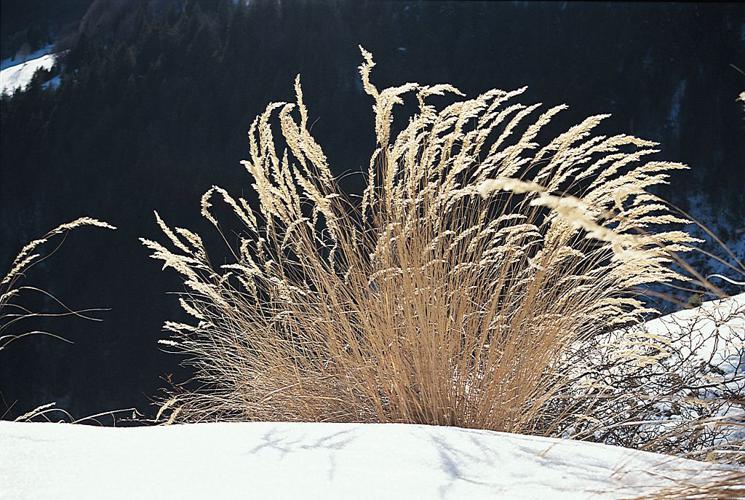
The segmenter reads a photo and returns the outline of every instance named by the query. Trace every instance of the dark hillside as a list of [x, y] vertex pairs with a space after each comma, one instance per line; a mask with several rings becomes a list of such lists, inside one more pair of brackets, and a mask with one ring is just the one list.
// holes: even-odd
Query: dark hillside
[[[338, 174], [362, 170], [373, 144], [371, 101], [362, 91], [357, 72], [360, 43], [375, 55], [380, 87], [408, 81], [451, 82], [470, 95], [495, 87], [509, 89], [529, 85], [528, 100], [571, 105], [562, 123], [567, 125], [592, 114], [611, 112], [605, 132], [626, 132], [661, 142], [661, 158], [688, 163], [693, 169], [677, 176], [669, 196], [684, 207], [691, 195], [702, 194], [729, 228], [745, 226], [745, 121], [735, 98], [745, 87], [745, 76], [730, 65], [745, 69], [745, 9], [739, 4], [489, 3], [409, 2], [262, 1], [196, 0], [109, 2], [83, 2], [2, 1], [3, 50], [17, 50], [18, 42], [38, 19], [79, 20], [63, 63], [60, 88], [46, 90], [38, 80], [25, 92], [0, 100], [0, 269], [4, 269], [22, 244], [62, 222], [86, 214], [118, 225], [116, 233], [88, 231], [72, 235], [59, 253], [29, 274], [29, 281], [65, 299], [72, 307], [112, 307], [101, 324], [69, 319], [37, 322], [36, 328], [53, 330], [76, 342], [70, 346], [44, 337], [15, 344], [11, 353], [0, 355], [0, 415], [16, 400], [6, 419], [53, 400], [76, 416], [133, 406], [148, 413], [147, 400], [176, 368], [178, 360], [158, 350], [161, 322], [178, 314], [175, 299], [164, 292], [179, 289], [174, 277], [161, 273], [136, 238], [155, 234], [154, 208], [171, 224], [210, 232], [199, 216], [199, 196], [214, 183], [236, 192], [247, 188], [247, 177], [237, 162], [246, 156], [248, 125], [269, 101], [291, 99], [294, 75], [301, 74], [314, 132]], [[359, 190], [358, 174], [345, 179], [348, 189]], [[47, 26], [37, 38], [42, 45], [55, 30]]]

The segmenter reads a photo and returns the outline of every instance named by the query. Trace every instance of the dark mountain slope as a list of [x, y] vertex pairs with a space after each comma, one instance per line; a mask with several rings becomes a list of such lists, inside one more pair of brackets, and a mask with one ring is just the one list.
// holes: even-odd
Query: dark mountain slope
[[[238, 192], [247, 189], [248, 179], [238, 163], [247, 150], [246, 132], [251, 120], [270, 101], [291, 99], [294, 75], [301, 73], [315, 133], [338, 173], [361, 171], [373, 147], [371, 102], [362, 92], [357, 73], [360, 43], [374, 53], [379, 65], [374, 76], [381, 86], [408, 81], [451, 82], [471, 95], [493, 87], [510, 89], [529, 84], [528, 99], [572, 106], [561, 124], [569, 125], [591, 114], [613, 112], [605, 131], [626, 132], [662, 142], [663, 158], [688, 163], [693, 169], [677, 177], [668, 195], [684, 206], [691, 194], [702, 193], [730, 228], [745, 220], [745, 146], [742, 109], [733, 101], [745, 87], [745, 77], [729, 65], [745, 66], [745, 10], [738, 4], [353, 2], [296, 2], [169, 1], [94, 2], [77, 27], [63, 65], [60, 87], [54, 92], [35, 82], [26, 92], [0, 101], [0, 270], [25, 242], [63, 221], [87, 213], [119, 226], [118, 232], [73, 234], [60, 252], [29, 275], [29, 279], [76, 307], [111, 306], [102, 324], [69, 319], [41, 321], [33, 327], [53, 330], [76, 342], [74, 346], [39, 337], [18, 344], [0, 360], [0, 389], [7, 405], [19, 401], [6, 418], [52, 400], [78, 416], [132, 405], [145, 411], [148, 400], [179, 361], [158, 351], [161, 321], [177, 315], [175, 299], [164, 294], [179, 285], [148, 258], [136, 237], [155, 234], [152, 209], [174, 224], [211, 232], [199, 218], [198, 197], [214, 183]], [[352, 174], [343, 184], [359, 191], [360, 177]], [[31, 21], [15, 13], [15, 29]], [[222, 248], [215, 237], [216, 257]]]

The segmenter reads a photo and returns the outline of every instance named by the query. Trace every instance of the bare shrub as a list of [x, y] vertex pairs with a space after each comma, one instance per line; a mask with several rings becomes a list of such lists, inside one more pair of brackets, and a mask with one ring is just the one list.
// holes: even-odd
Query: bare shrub
[[[249, 420], [408, 422], [554, 435], [597, 437], [584, 426], [598, 406], [607, 412], [607, 393], [592, 391], [574, 367], [588, 345], [654, 311], [638, 295], [641, 286], [688, 280], [669, 267], [675, 253], [687, 251], [695, 239], [671, 226], [682, 222], [650, 190], [683, 164], [644, 160], [656, 151], [654, 143], [627, 135], [595, 135], [594, 130], [607, 115], [594, 116], [545, 141], [543, 130], [565, 106], [547, 109], [513, 102], [525, 89], [510, 91], [492, 90], [470, 100], [449, 84], [426, 86], [413, 83], [380, 90], [371, 83], [372, 56], [362, 49], [364, 62], [360, 68], [364, 89], [374, 100], [377, 147], [370, 158], [367, 187], [359, 205], [339, 191], [322, 149], [309, 132], [309, 120], [298, 77], [295, 104], [273, 103], [252, 123], [249, 133], [250, 156], [242, 162], [252, 178], [259, 209], [215, 186], [202, 197], [202, 214], [220, 230], [211, 202], [217, 197], [226, 203], [245, 226], [231, 263], [213, 266], [200, 236], [185, 228], [171, 228], [155, 214], [169, 246], [143, 238], [153, 256], [182, 275], [186, 289], [180, 301], [193, 323], [165, 323], [173, 338], [162, 342], [185, 354], [195, 370], [196, 391], [175, 392], [166, 404], [174, 421]], [[407, 96], [415, 100], [419, 110], [400, 128], [392, 112]], [[429, 103], [436, 96], [454, 101], [440, 109]], [[614, 363], [632, 363], [640, 358], [636, 351]]]
[[572, 422], [564, 431], [571, 437], [683, 456], [689, 458], [745, 463], [745, 396], [745, 294], [727, 300], [707, 302], [695, 309], [686, 310], [604, 335], [576, 346], [571, 355], [572, 365], [568, 370], [577, 377], [563, 389], [564, 399], [557, 398], [563, 411], [571, 411], [584, 416]]

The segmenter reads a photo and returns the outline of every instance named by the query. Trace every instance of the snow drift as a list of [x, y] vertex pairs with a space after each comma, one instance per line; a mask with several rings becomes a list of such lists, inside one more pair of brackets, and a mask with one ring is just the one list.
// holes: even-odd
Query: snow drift
[[399, 424], [260, 423], [215, 423], [133, 428], [107, 428], [65, 424], [1, 422], [0, 431], [0, 499], [156, 499], [255, 498], [404, 499], [421, 498], [470, 499], [493, 498], [628, 498], [682, 481], [704, 481], [716, 472], [714, 465], [599, 444], [457, 428]]

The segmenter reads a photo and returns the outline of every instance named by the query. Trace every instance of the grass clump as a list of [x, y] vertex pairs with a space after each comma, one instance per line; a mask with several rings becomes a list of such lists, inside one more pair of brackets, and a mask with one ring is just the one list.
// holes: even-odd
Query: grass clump
[[[187, 292], [179, 300], [194, 322], [165, 324], [174, 337], [163, 342], [186, 354], [195, 374], [196, 390], [176, 393], [167, 405], [178, 412], [171, 421], [246, 420], [408, 422], [557, 435], [581, 421], [591, 405], [568, 402], [567, 385], [581, 345], [614, 329], [634, 323], [651, 310], [637, 294], [640, 287], [686, 279], [669, 267], [675, 252], [687, 251], [694, 238], [670, 227], [681, 222], [650, 189], [666, 181], [670, 171], [685, 168], [682, 164], [645, 160], [656, 144], [627, 135], [595, 135], [595, 129], [607, 115], [593, 116], [547, 140], [544, 129], [565, 106], [544, 109], [514, 101], [526, 90], [491, 90], [470, 100], [450, 84], [427, 86], [412, 83], [380, 90], [371, 82], [372, 56], [364, 50], [360, 71], [365, 92], [373, 98], [377, 146], [370, 158], [366, 189], [359, 203], [339, 190], [324, 152], [311, 134], [299, 78], [295, 82], [296, 103], [271, 103], [249, 129], [250, 156], [243, 164], [252, 178], [258, 207], [215, 186], [202, 196], [202, 214], [220, 230], [211, 203], [221, 197], [245, 226], [230, 263], [214, 266], [200, 236], [184, 228], [171, 228], [155, 214], [168, 243], [142, 240], [156, 258], [182, 275]], [[418, 109], [403, 127], [393, 120], [393, 109], [411, 97]], [[437, 98], [451, 103], [438, 108], [430, 103]]]

